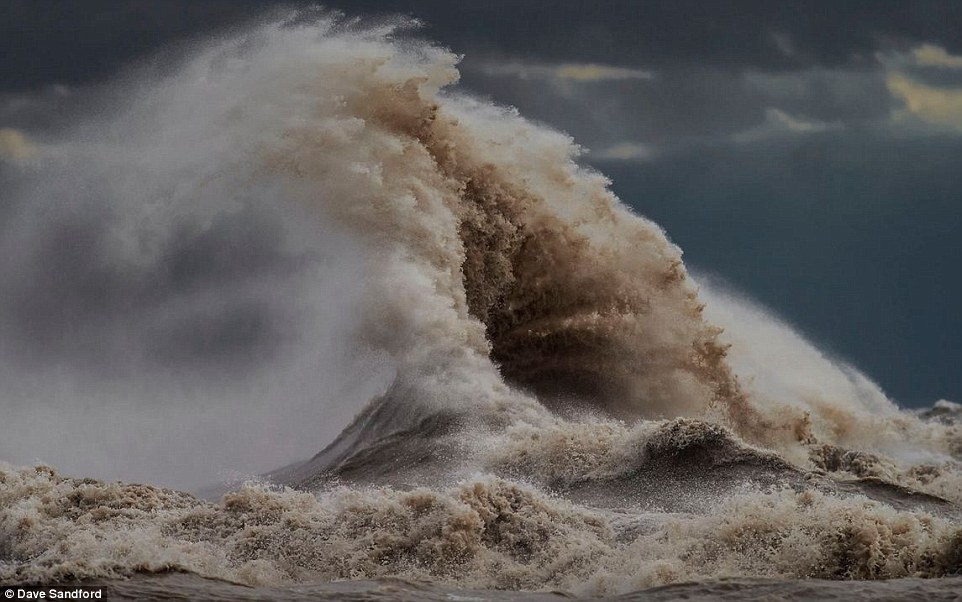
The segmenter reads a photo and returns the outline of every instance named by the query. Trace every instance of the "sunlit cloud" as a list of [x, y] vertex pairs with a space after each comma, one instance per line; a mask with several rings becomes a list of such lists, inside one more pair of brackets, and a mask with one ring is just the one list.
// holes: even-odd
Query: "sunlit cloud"
[[962, 56], [950, 55], [944, 48], [930, 44], [925, 44], [916, 48], [912, 52], [912, 56], [916, 64], [923, 66], [957, 69], [962, 69]]
[[0, 128], [0, 160], [5, 159], [7, 160], [20, 161], [29, 159], [37, 155], [38, 151], [37, 147], [20, 131], [12, 128]]
[[554, 76], [559, 79], [586, 82], [639, 79], [652, 79], [653, 74], [648, 71], [595, 64], [564, 64], [554, 68]]
[[789, 135], [803, 135], [839, 129], [843, 127], [840, 123], [828, 123], [819, 121], [802, 119], [791, 115], [780, 109], [773, 107], [768, 107], [765, 112], [765, 119], [761, 124], [735, 134], [732, 138], [735, 142], [745, 143]]
[[962, 131], [962, 88], [943, 88], [921, 83], [910, 78], [903, 73], [893, 72], [888, 75], [886, 82], [891, 93], [904, 103], [904, 110], [895, 114], [895, 118], [904, 118], [907, 114], [929, 124], [940, 126], [945, 126]]
[[651, 79], [655, 76], [649, 71], [637, 69], [590, 63], [567, 63], [556, 65], [534, 64], [519, 62], [489, 63], [482, 66], [481, 70], [484, 74], [492, 76], [508, 76], [523, 79], [531, 79], [552, 80], [560, 82], [570, 82], [587, 83], [611, 81], [636, 80], [646, 80]]
[[654, 149], [648, 145], [635, 142], [620, 142], [598, 151], [592, 151], [589, 156], [598, 160], [621, 161], [641, 161], [651, 159], [655, 154]]
[[889, 93], [901, 106], [891, 111], [891, 123], [899, 127], [926, 126], [923, 131], [935, 128], [952, 132], [962, 132], [962, 87], [957, 86], [957, 74], [952, 72], [962, 69], [962, 56], [952, 55], [942, 47], [934, 44], [927, 43], [916, 47], [908, 52], [899, 52], [886, 55], [879, 55], [879, 59], [887, 69], [885, 83]]

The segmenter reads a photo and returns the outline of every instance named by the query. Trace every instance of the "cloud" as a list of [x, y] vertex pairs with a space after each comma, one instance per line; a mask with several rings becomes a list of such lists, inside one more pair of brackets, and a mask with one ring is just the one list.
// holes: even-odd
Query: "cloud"
[[532, 64], [520, 62], [508, 63], [487, 63], [481, 66], [480, 71], [488, 76], [508, 76], [523, 79], [533, 79], [552, 80], [558, 82], [568, 82], [589, 83], [609, 81], [638, 80], [646, 80], [651, 79], [655, 76], [649, 71], [594, 63], [567, 63], [555, 65], [537, 64]]
[[831, 129], [831, 125], [818, 122], [806, 121], [793, 117], [782, 111], [776, 108], [770, 108], [766, 110], [766, 121], [772, 123], [777, 124], [778, 128], [797, 133], [807, 133], [823, 131]]
[[783, 55], [790, 58], [796, 54], [795, 46], [791, 36], [789, 34], [782, 32], [771, 32], [770, 36], [773, 44], [778, 51]]
[[655, 155], [655, 151], [650, 146], [634, 142], [620, 142], [599, 151], [591, 151], [590, 156], [597, 160], [622, 161], [640, 161], [650, 159]]
[[933, 43], [924, 43], [908, 50], [898, 49], [881, 50], [875, 53], [875, 60], [889, 72], [894, 71], [916, 74], [929, 78], [950, 76], [946, 72], [962, 70], [962, 56], [949, 53], [944, 47]]
[[567, 63], [554, 68], [554, 76], [559, 79], [586, 82], [639, 79], [653, 79], [653, 74], [647, 71], [606, 65]]
[[962, 130], [962, 88], [942, 88], [918, 82], [899, 72], [893, 72], [888, 75], [886, 82], [890, 92], [904, 103], [904, 110], [893, 115], [897, 119], [907, 114], [929, 124], [939, 126], [947, 126], [954, 129]]
[[839, 123], [828, 123], [819, 121], [799, 119], [775, 107], [768, 107], [765, 112], [765, 120], [760, 124], [731, 136], [733, 140], [740, 143], [752, 142], [787, 135], [803, 135], [839, 129], [843, 126]]
[[915, 63], [921, 66], [949, 68], [954, 69], [962, 69], [962, 56], [951, 55], [942, 47], [931, 44], [925, 44], [914, 49], [912, 53]]
[[885, 72], [876, 69], [842, 68], [828, 69], [817, 67], [779, 73], [751, 70], [740, 76], [747, 96], [763, 106], [775, 106], [790, 114], [803, 114], [820, 121], [849, 123], [888, 119], [893, 104], [885, 84]]
[[20, 161], [29, 159], [35, 156], [38, 152], [37, 147], [32, 143], [28, 139], [23, 133], [18, 130], [10, 128], [0, 128], [0, 160], [5, 159]]

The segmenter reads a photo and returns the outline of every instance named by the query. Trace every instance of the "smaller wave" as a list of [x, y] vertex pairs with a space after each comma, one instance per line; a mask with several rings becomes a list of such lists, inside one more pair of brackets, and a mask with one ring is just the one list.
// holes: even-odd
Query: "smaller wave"
[[962, 404], [944, 400], [939, 400], [931, 407], [920, 412], [919, 415], [923, 420], [936, 421], [948, 425], [953, 425], [962, 424]]
[[635, 505], [642, 507], [684, 512], [700, 511], [723, 495], [749, 483], [768, 486], [799, 471], [775, 454], [744, 443], [725, 428], [713, 423], [689, 419], [677, 419], [668, 421], [645, 421], [631, 425], [611, 421], [559, 422], [549, 427], [522, 425], [509, 428], [503, 436], [492, 439], [486, 455], [486, 468], [498, 474], [529, 481], [596, 507]]
[[186, 571], [207, 577], [253, 585], [278, 585], [346, 579], [375, 579], [389, 576], [431, 580], [449, 586], [525, 590], [560, 588], [583, 594], [619, 593], [650, 586], [724, 576], [795, 578], [872, 579], [945, 576], [962, 572], [962, 529], [943, 518], [920, 512], [905, 512], [859, 497], [845, 497], [814, 491], [745, 492], [726, 497], [706, 516], [662, 515], [651, 529], [626, 537], [614, 514], [585, 508], [523, 484], [493, 477], [477, 478], [446, 488], [400, 491], [387, 488], [337, 488], [319, 495], [252, 484], [224, 496], [219, 503], [208, 503], [179, 492], [147, 486], [66, 478], [48, 468], [0, 470], [0, 580], [15, 585], [124, 577], [140, 573]]

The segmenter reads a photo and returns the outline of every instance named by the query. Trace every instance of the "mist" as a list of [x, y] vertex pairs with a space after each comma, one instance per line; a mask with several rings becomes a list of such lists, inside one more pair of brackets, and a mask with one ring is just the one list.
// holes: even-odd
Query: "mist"
[[[242, 45], [258, 45], [256, 33], [237, 45], [211, 41], [186, 68], [166, 74], [147, 63], [104, 86], [75, 93], [99, 103], [72, 124], [31, 143], [35, 151], [17, 160], [0, 161], [3, 195], [0, 219], [0, 371], [0, 458], [17, 464], [48, 463], [70, 473], [191, 488], [252, 475], [302, 458], [332, 439], [363, 403], [382, 389], [393, 370], [383, 357], [356, 340], [354, 308], [363, 294], [366, 267], [351, 236], [337, 229], [317, 206], [294, 202], [279, 181], [255, 175], [258, 147], [274, 117], [262, 118], [256, 96], [236, 94], [242, 80]], [[260, 60], [284, 60], [268, 54]]]

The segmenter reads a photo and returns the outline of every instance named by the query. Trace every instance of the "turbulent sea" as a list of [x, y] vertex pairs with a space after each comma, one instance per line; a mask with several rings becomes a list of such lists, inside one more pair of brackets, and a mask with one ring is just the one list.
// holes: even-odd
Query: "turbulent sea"
[[388, 381], [335, 439], [301, 451], [302, 460], [234, 486], [210, 487], [199, 496], [151, 485], [78, 478], [46, 466], [0, 466], [0, 584], [100, 583], [117, 599], [549, 600], [573, 596], [602, 596], [628, 600], [706, 599], [959, 599], [962, 583], [962, 409], [944, 399], [925, 412], [903, 411], [857, 369], [831, 358], [784, 324], [707, 276], [689, 274], [679, 250], [657, 225], [634, 213], [609, 191], [606, 177], [578, 163], [580, 148], [566, 136], [457, 89], [457, 56], [409, 36], [404, 25], [363, 26], [356, 23], [304, 19], [263, 24], [193, 48], [176, 71], [151, 74], [102, 133], [84, 130], [84, 143], [53, 148], [35, 177], [42, 188], [46, 168], [102, 174], [133, 219], [157, 224], [158, 207], [142, 207], [133, 191], [151, 178], [172, 187], [171, 200], [244, 194], [303, 209], [308, 226], [351, 242], [352, 281], [363, 294], [335, 311], [350, 314], [348, 338], [390, 366]]

